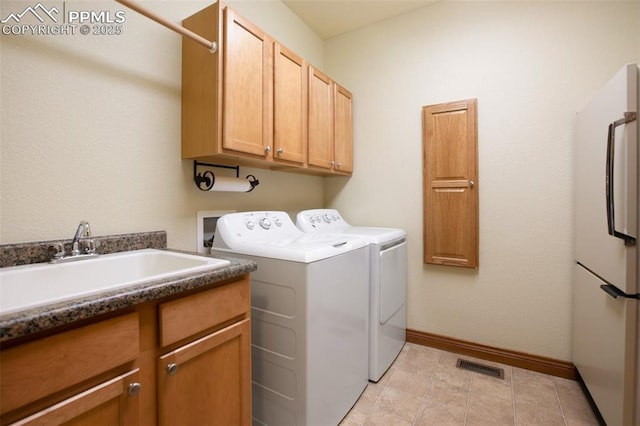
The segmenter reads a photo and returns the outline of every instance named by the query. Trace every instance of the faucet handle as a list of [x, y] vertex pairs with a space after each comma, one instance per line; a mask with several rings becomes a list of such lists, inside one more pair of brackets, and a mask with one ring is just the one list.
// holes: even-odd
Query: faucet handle
[[50, 248], [50, 252], [53, 252], [53, 259], [60, 259], [64, 257], [65, 255], [64, 245], [62, 242], [58, 242], [53, 244]]
[[85, 221], [82, 222], [84, 228], [83, 233], [83, 237], [90, 237], [92, 236], [91, 229], [89, 222]]
[[95, 241], [94, 239], [86, 239], [88, 240], [84, 240], [83, 244], [84, 248], [84, 253], [87, 254], [92, 254], [96, 253], [97, 249], [99, 246], [99, 241]]

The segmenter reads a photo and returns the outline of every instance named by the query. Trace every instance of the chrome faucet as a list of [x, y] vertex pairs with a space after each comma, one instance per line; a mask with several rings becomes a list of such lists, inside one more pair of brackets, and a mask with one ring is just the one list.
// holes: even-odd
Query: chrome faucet
[[[83, 220], [80, 223], [72, 240], [71, 247], [71, 251], [70, 255], [66, 255], [64, 248], [64, 244], [60, 242], [53, 245], [54, 253], [50, 263], [57, 263], [61, 262], [79, 260], [87, 258], [98, 257], [96, 250], [98, 246], [97, 242], [90, 238], [92, 235], [90, 225], [87, 221]], [[85, 240], [82, 238], [88, 238]]]

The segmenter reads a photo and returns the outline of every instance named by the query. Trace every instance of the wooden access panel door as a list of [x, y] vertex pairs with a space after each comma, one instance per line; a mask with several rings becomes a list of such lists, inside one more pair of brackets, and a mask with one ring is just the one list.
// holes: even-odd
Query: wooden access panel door
[[476, 268], [479, 266], [479, 234], [477, 159], [477, 103], [475, 98], [461, 101], [427, 106], [423, 107], [423, 169], [424, 263]]
[[273, 94], [272, 83], [272, 49], [273, 41], [257, 27], [250, 22], [237, 15], [230, 8], [225, 8], [224, 35], [224, 47], [223, 142], [224, 149], [266, 157], [271, 156], [272, 126], [272, 100]]
[[274, 56], [274, 159], [304, 164], [307, 156], [307, 72], [307, 64], [302, 58], [279, 43], [275, 43]]

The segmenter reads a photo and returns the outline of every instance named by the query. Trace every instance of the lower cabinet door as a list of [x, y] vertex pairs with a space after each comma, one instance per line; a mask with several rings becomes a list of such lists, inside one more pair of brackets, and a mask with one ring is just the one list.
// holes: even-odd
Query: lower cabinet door
[[173, 425], [195, 426], [212, 425], [251, 425], [250, 319], [246, 319], [178, 348], [160, 357], [158, 364], [158, 402], [159, 424], [168, 426]]
[[138, 380], [139, 370], [136, 369], [114, 378], [21, 420], [11, 425], [31, 425], [100, 426], [114, 426], [119, 425], [134, 426], [139, 424], [138, 399], [137, 395], [141, 388]]

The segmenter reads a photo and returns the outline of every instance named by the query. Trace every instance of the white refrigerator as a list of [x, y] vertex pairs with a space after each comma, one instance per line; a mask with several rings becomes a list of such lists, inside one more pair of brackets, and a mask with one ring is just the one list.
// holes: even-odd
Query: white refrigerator
[[573, 280], [573, 323], [572, 356], [579, 373], [606, 423], [610, 426], [640, 426], [640, 407], [639, 320], [638, 252], [636, 240], [639, 220], [638, 135], [638, 66], [630, 63], [617, 73], [576, 116], [574, 147], [574, 187], [575, 251], [576, 261]]

